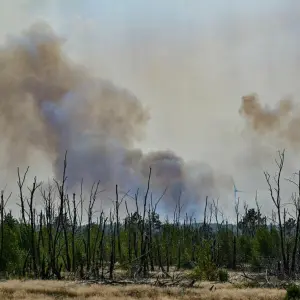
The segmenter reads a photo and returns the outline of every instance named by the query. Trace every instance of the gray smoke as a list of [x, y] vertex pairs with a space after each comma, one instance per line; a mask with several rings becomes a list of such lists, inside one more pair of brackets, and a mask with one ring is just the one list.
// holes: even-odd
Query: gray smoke
[[54, 33], [50, 26], [44, 23], [38, 23], [30, 27], [20, 38], [10, 38], [0, 52], [0, 121], [3, 135], [9, 150], [8, 168], [28, 161], [33, 149], [38, 149], [52, 161], [56, 178], [61, 178], [65, 151], [68, 150], [68, 185], [73, 188], [84, 178], [85, 183], [89, 185], [98, 180], [106, 190], [113, 190], [116, 183], [123, 190], [133, 190], [146, 185], [150, 166], [152, 170], [151, 188], [156, 194], [168, 187], [165, 204], [177, 203], [179, 195], [192, 204], [197, 204], [208, 195], [217, 195], [219, 188], [231, 188], [231, 180], [229, 176], [216, 174], [209, 166], [186, 162], [171, 151], [161, 151], [145, 153], [135, 147], [135, 143], [143, 139], [150, 113], [132, 93], [105, 80], [93, 77], [86, 69], [74, 64], [62, 50], [63, 40]]

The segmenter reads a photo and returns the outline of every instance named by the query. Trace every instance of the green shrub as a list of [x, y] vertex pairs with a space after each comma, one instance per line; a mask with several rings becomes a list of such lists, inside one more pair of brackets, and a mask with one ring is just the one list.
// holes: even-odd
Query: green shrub
[[294, 284], [290, 285], [286, 290], [287, 290], [287, 293], [285, 297], [285, 300], [300, 300], [300, 287]]
[[194, 268], [190, 274], [190, 278], [195, 280], [199, 280], [206, 281], [204, 280], [211, 281], [217, 281], [219, 277], [218, 275], [218, 271], [215, 265], [214, 264], [210, 264], [208, 265], [202, 266], [198, 266]]
[[203, 279], [210, 281], [217, 281], [218, 279], [218, 271], [215, 265], [214, 264], [210, 264], [205, 270], [205, 278]]
[[194, 268], [190, 274], [190, 275], [194, 280], [198, 280], [217, 281], [218, 279], [218, 269], [214, 262], [213, 261], [211, 255], [211, 245], [208, 241], [204, 241], [202, 245], [198, 248], [197, 255], [196, 267]]
[[262, 262], [258, 256], [257, 253], [253, 253], [253, 255], [250, 261], [251, 267], [251, 271], [254, 272], [261, 272], [262, 266]]
[[199, 281], [203, 279], [203, 273], [201, 269], [198, 266], [194, 268], [189, 274], [190, 279]]
[[192, 261], [186, 261], [182, 263], [182, 268], [187, 270], [191, 270], [195, 268], [196, 267], [196, 263]]
[[228, 271], [224, 269], [219, 269], [218, 272], [218, 278], [220, 282], [227, 282], [229, 278], [229, 276]]

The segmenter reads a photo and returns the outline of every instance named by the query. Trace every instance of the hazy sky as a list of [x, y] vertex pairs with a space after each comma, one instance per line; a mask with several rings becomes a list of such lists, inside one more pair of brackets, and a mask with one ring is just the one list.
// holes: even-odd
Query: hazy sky
[[[205, 162], [216, 168], [227, 169], [236, 179], [238, 187], [248, 191], [253, 197], [256, 187], [264, 189], [262, 173], [266, 157], [259, 140], [259, 146], [250, 146], [252, 140], [245, 139], [241, 133], [245, 125], [238, 112], [243, 95], [254, 92], [258, 93], [264, 102], [273, 105], [284, 96], [291, 95], [298, 101], [300, 94], [299, 76], [300, 72], [300, 5], [299, 1], [280, 0], [264, 1], [237, 1], [213, 0], [209, 1], [189, 0], [126, 0], [84, 0], [51, 0], [18, 0], [12, 1], [2, 0], [0, 15], [0, 41], [3, 42], [7, 34], [16, 34], [38, 19], [46, 19], [55, 30], [66, 38], [65, 51], [74, 59], [88, 67], [93, 72], [131, 90], [143, 102], [150, 108], [151, 116], [145, 139], [140, 146], [145, 149], [172, 149], [186, 159]], [[270, 152], [266, 151], [267, 158], [271, 161]], [[232, 204], [224, 201], [225, 206]], [[251, 157], [257, 155], [254, 161]]]

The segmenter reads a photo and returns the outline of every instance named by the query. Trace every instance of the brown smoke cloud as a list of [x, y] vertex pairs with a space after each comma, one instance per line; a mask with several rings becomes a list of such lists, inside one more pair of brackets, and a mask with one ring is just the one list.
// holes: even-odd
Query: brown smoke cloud
[[6, 141], [9, 159], [7, 167], [14, 167], [27, 161], [33, 149], [37, 149], [43, 153], [52, 161], [55, 174], [60, 179], [65, 151], [68, 150], [68, 185], [73, 188], [83, 178], [88, 185], [99, 180], [104, 188], [111, 189], [118, 183], [122, 190], [134, 190], [146, 184], [150, 166], [153, 170], [152, 189], [157, 194], [168, 187], [166, 204], [177, 202], [180, 194], [194, 204], [199, 203], [207, 195], [216, 195], [219, 188], [231, 188], [231, 178], [225, 174], [216, 175], [210, 167], [202, 164], [188, 163], [171, 151], [161, 151], [145, 153], [135, 147], [136, 142], [143, 138], [150, 115], [148, 110], [132, 93], [105, 80], [93, 77], [86, 69], [74, 64], [62, 50], [63, 40], [54, 33], [50, 26], [44, 23], [37, 23], [24, 32], [22, 36], [17, 38], [10, 38], [0, 52], [0, 123], [2, 130], [2, 138]]
[[240, 113], [245, 119], [249, 128], [261, 136], [272, 135], [283, 142], [286, 146], [290, 146], [295, 149], [299, 149], [300, 143], [300, 111], [298, 105], [290, 99], [283, 99], [279, 101], [276, 107], [270, 108], [267, 106], [263, 106], [260, 101], [258, 95], [254, 94], [243, 96], [241, 107], [239, 111]]

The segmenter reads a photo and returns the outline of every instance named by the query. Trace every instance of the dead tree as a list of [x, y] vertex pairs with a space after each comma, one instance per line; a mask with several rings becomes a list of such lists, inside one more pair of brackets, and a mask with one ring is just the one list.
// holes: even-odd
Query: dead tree
[[181, 267], [181, 262], [182, 246], [183, 242], [179, 233], [180, 233], [181, 229], [180, 221], [182, 208], [183, 208], [183, 205], [181, 205], [181, 198], [182, 192], [180, 191], [178, 199], [178, 212], [175, 220], [176, 224], [173, 224], [176, 226], [178, 242], [177, 240], [177, 269], [178, 271]]
[[72, 202], [73, 206], [73, 216], [70, 216], [70, 218], [72, 225], [72, 235], [71, 239], [72, 263], [72, 272], [75, 273], [77, 268], [76, 263], [76, 259], [75, 255], [76, 251], [75, 244], [75, 238], [77, 223], [77, 213], [76, 196], [74, 192], [73, 194], [73, 198]]
[[52, 265], [52, 270], [58, 279], [61, 279], [61, 270], [62, 266], [58, 266], [58, 254], [59, 254], [61, 250], [60, 249], [57, 253], [57, 247], [62, 230], [64, 225], [63, 223], [65, 218], [64, 219], [65, 199], [66, 201], [65, 192], [65, 186], [67, 179], [66, 173], [67, 165], [67, 152], [66, 150], [65, 154], [63, 166], [63, 174], [62, 179], [60, 183], [56, 180], [54, 178], [59, 195], [59, 201], [58, 214], [57, 218], [55, 234], [54, 236], [52, 250], [52, 259], [51, 257]]
[[293, 202], [296, 210], [296, 227], [295, 240], [292, 253], [291, 269], [291, 273], [294, 274], [296, 270], [296, 256], [298, 244], [299, 235], [300, 223], [300, 169], [297, 174], [298, 178], [298, 181], [290, 180], [292, 179], [286, 179], [290, 182], [294, 184], [297, 188], [297, 196], [296, 194], [293, 198]]
[[48, 252], [48, 257], [47, 261], [48, 261], [47, 271], [44, 272], [46, 273], [48, 277], [52, 269], [54, 263], [53, 258], [53, 233], [54, 213], [53, 192], [53, 187], [49, 184], [47, 192], [45, 189], [41, 189], [41, 194], [43, 198], [44, 202], [44, 212], [45, 210], [44, 219], [44, 224], [46, 228], [48, 245], [47, 244]]
[[2, 271], [3, 254], [5, 237], [4, 232], [4, 225], [5, 211], [5, 207], [7, 203], [11, 196], [11, 193], [5, 201], [4, 198], [4, 190], [2, 190], [1, 193], [0, 214], [1, 221], [1, 236], [0, 253], [0, 270]]
[[144, 196], [143, 213], [141, 225], [141, 231], [140, 229], [141, 237], [141, 242], [140, 244], [141, 250], [140, 269], [143, 270], [143, 276], [146, 277], [147, 275], [147, 249], [147, 244], [148, 240], [146, 237], [145, 224], [145, 220], [147, 208], [147, 204], [148, 196], [150, 188], [151, 173], [151, 169], [150, 167], [146, 191]]
[[102, 228], [101, 237], [99, 245], [99, 256], [101, 271], [101, 278], [104, 279], [104, 245], [105, 247], [104, 242], [105, 233], [106, 223], [108, 218], [106, 217], [103, 222], [102, 224]]
[[94, 183], [91, 189], [89, 202], [87, 214], [88, 214], [87, 234], [87, 240], [84, 239], [85, 250], [86, 258], [86, 267], [88, 273], [90, 271], [92, 254], [91, 251], [91, 232], [93, 219], [93, 215], [94, 211], [93, 210], [96, 199], [97, 199], [100, 182], [99, 180], [96, 185], [95, 183]]
[[28, 166], [22, 178], [21, 180], [20, 171], [18, 167], [18, 182], [17, 182], [19, 189], [20, 204], [21, 210], [21, 217], [24, 225], [26, 224], [25, 211], [25, 201], [23, 191], [24, 184], [26, 179], [29, 168]]
[[281, 214], [282, 214], [281, 208], [282, 210], [281, 195], [281, 176], [284, 164], [285, 154], [285, 150], [281, 151], [283, 152], [278, 151], [278, 155], [279, 159], [275, 159], [276, 164], [278, 168], [277, 175], [274, 176], [274, 187], [271, 182], [271, 177], [269, 173], [265, 171], [264, 173], [268, 186], [271, 198], [274, 205], [276, 207], [279, 227], [280, 239], [281, 254], [283, 263], [284, 272], [285, 274], [289, 274], [289, 265], [285, 249], [284, 230], [282, 223], [282, 218]]
[[49, 276], [48, 275], [46, 271], [46, 259], [44, 254], [41, 250], [45, 248], [45, 244], [43, 232], [43, 223], [44, 215], [42, 210], [41, 209], [39, 216], [39, 229], [37, 245], [37, 259], [39, 263], [39, 277], [43, 278], [41, 279], [45, 279]]
[[30, 197], [28, 201], [29, 213], [30, 228], [31, 234], [31, 252], [33, 267], [34, 274], [37, 279], [38, 276], [37, 257], [36, 250], [37, 252], [35, 240], [36, 226], [36, 212], [34, 206], [34, 196], [36, 191], [41, 185], [41, 183], [37, 183], [37, 180], [35, 176], [32, 187], [33, 188], [28, 188], [30, 193]]
[[[0, 258], [1, 268], [2, 266], [3, 258], [4, 242], [4, 192], [2, 189], [1, 194], [1, 205], [0, 209], [1, 221], [1, 239]], [[2, 268], [1, 269], [2, 271]]]
[[[148, 226], [149, 244], [149, 248], [152, 249], [153, 249], [153, 240], [152, 235], [153, 237], [152, 231], [153, 227], [152, 220], [153, 222], [153, 217], [150, 206], [149, 204], [148, 215], [148, 222], [149, 222]], [[151, 251], [149, 251], [150, 266], [152, 273], [154, 270], [154, 265], [153, 252]]]
[[236, 235], [233, 235], [233, 267], [234, 271], [236, 269], [237, 257], [237, 241], [239, 233], [239, 227], [238, 229], [239, 223], [239, 206], [240, 198], [238, 198], [236, 203], [235, 204], [236, 223]]
[[110, 212], [110, 227], [111, 247], [110, 258], [109, 275], [109, 279], [112, 280], [113, 278], [114, 269], [115, 265], [115, 261], [116, 251], [115, 247], [116, 235], [116, 225], [113, 218], [112, 212]]
[[116, 221], [116, 227], [117, 239], [118, 249], [119, 259], [121, 263], [123, 261], [122, 256], [121, 242], [120, 229], [120, 225], [119, 210], [120, 206], [122, 202], [122, 201], [119, 200], [118, 184], [117, 186], [116, 184], [115, 194], [116, 193], [115, 207]]

